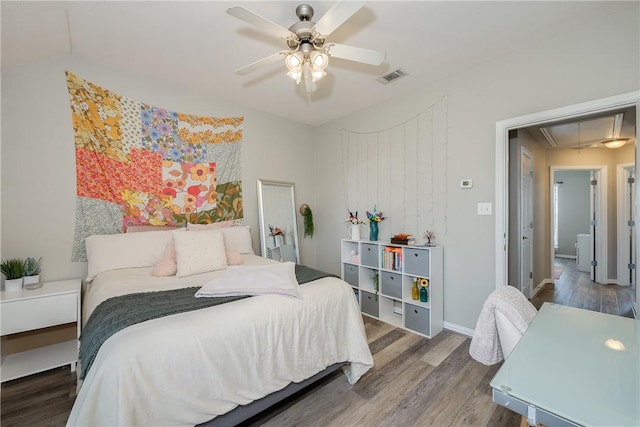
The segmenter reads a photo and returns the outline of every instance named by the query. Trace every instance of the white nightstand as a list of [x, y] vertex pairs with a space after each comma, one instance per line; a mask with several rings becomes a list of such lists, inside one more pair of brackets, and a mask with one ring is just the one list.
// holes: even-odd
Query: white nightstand
[[0, 366], [0, 383], [68, 364], [74, 372], [78, 358], [78, 346], [81, 327], [80, 316], [81, 298], [81, 279], [66, 280], [46, 283], [39, 289], [14, 292], [0, 292], [0, 328], [2, 336], [75, 322], [77, 326], [77, 339], [9, 355], [2, 358]]

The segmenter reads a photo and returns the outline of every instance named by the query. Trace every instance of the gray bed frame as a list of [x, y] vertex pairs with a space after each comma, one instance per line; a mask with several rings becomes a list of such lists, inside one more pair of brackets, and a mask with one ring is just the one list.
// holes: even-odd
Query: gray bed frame
[[292, 383], [282, 389], [250, 403], [246, 405], [239, 406], [231, 411], [216, 417], [209, 421], [198, 425], [204, 427], [226, 427], [235, 426], [243, 422], [296, 393], [310, 385], [330, 375], [346, 364], [344, 363], [337, 363], [330, 366], [311, 377], [298, 383]]

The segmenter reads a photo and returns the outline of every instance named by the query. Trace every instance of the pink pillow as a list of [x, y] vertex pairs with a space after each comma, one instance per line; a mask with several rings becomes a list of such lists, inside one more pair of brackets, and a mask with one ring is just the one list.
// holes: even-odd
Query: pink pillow
[[[164, 253], [160, 260], [153, 266], [151, 274], [157, 277], [167, 277], [176, 275], [177, 271], [177, 258], [174, 240], [172, 236], [169, 242], [168, 242]], [[239, 265], [243, 264], [243, 259], [240, 252], [232, 249], [227, 249], [226, 252], [227, 261], [228, 265]]]
[[243, 259], [239, 251], [231, 249], [227, 249], [226, 252], [228, 265], [239, 265], [243, 264]]
[[217, 222], [206, 224], [201, 224], [187, 223], [187, 230], [195, 231], [204, 230], [218, 229], [227, 227], [231, 227], [233, 225], [233, 221], [220, 221], [222, 222]]
[[153, 267], [151, 274], [157, 277], [165, 277], [172, 276], [176, 275], [177, 271], [177, 258], [173, 236], [167, 244], [165, 251], [162, 257]]

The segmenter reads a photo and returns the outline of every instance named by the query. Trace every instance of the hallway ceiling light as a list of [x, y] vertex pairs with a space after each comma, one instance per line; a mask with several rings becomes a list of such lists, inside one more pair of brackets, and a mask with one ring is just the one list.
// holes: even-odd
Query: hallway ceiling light
[[613, 149], [623, 147], [629, 139], [630, 138], [615, 138], [617, 139], [612, 139], [606, 140], [601, 142], [605, 147]]

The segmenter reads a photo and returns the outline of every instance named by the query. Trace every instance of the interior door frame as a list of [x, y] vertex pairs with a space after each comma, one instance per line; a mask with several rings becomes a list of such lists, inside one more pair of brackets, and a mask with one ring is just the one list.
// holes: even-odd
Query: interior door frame
[[[622, 108], [636, 106], [636, 122], [640, 124], [640, 91], [633, 91], [627, 93], [582, 103], [503, 120], [496, 122], [495, 177], [495, 278], [496, 288], [508, 285], [508, 264], [507, 260], [508, 248], [508, 192], [509, 188], [508, 175], [508, 157], [509, 131], [524, 127], [545, 123], [575, 118], [589, 114], [600, 113]], [[636, 311], [640, 298], [639, 287], [636, 287], [636, 299], [633, 304]], [[636, 149], [635, 158], [636, 165], [640, 164], [640, 150]], [[639, 142], [640, 127], [636, 125], [636, 146]], [[638, 186], [636, 186], [636, 213], [638, 209]], [[638, 251], [636, 251], [636, 264], [638, 264]], [[638, 227], [636, 227], [636, 240], [638, 236]]]

